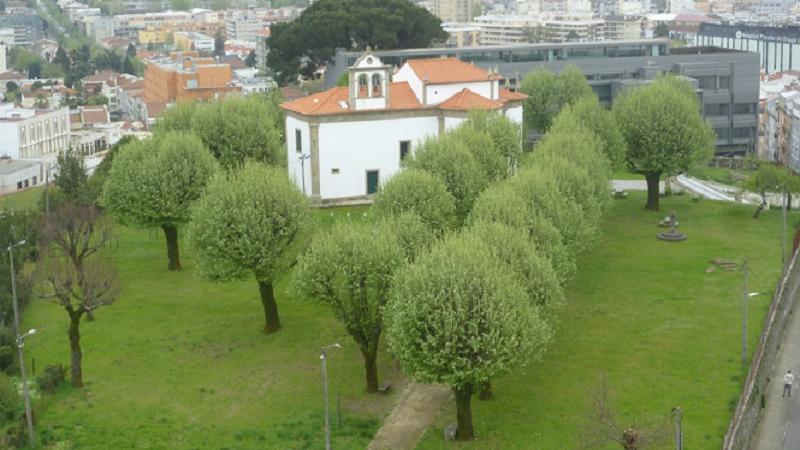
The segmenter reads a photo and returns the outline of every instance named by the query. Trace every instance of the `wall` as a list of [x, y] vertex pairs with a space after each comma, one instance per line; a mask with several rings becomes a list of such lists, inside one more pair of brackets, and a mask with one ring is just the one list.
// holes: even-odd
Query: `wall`
[[[301, 133], [302, 155], [310, 155], [310, 138], [309, 127], [307, 123], [288, 115], [286, 117], [286, 127], [285, 131], [287, 151], [289, 177], [293, 180], [299, 189], [303, 190], [303, 176], [301, 170], [302, 166], [299, 157], [301, 155], [296, 152], [295, 134], [295, 129], [300, 129]], [[311, 176], [311, 163], [310, 158], [305, 160], [305, 194], [310, 197], [312, 193]]]
[[42, 179], [40, 177], [40, 168], [37, 164], [32, 166], [23, 168], [12, 173], [4, 175], [0, 175], [0, 194], [5, 194], [19, 190], [17, 183], [20, 182], [28, 181], [28, 186], [23, 185], [22, 189], [29, 187], [33, 187], [42, 183]]
[[0, 123], [0, 156], [7, 156], [13, 159], [20, 159], [19, 148], [19, 134], [18, 123], [12, 122], [7, 122], [3, 123]]
[[487, 98], [492, 98], [491, 91], [491, 83], [487, 81], [481, 82], [445, 84], [434, 85], [432, 84], [426, 86], [427, 97], [426, 98], [426, 104], [430, 105], [440, 103], [448, 99], [465, 88], [474, 92]]
[[[428, 136], [438, 135], [438, 118], [433, 117], [415, 117], [380, 120], [322, 123], [319, 130], [320, 150], [320, 179], [321, 195], [323, 199], [362, 196], [366, 194], [366, 170], [380, 170], [380, 183], [384, 183], [399, 170], [400, 141], [412, 141], [412, 153], [418, 142]], [[339, 168], [339, 174], [331, 174], [334, 168]]]
[[411, 89], [419, 101], [422, 102], [423, 91], [423, 87], [422, 83], [417, 76], [415, 72], [411, 69], [409, 65], [403, 65], [392, 78], [392, 81], [397, 82], [407, 81]]
[[523, 109], [522, 105], [518, 105], [520, 106], [512, 107], [508, 108], [504, 113], [506, 117], [517, 124], [521, 124], [523, 120]]

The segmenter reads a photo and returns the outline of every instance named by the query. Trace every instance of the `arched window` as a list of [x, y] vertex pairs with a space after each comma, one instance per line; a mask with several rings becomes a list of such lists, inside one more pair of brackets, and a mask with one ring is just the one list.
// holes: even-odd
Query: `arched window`
[[380, 74], [376, 74], [378, 73], [372, 75], [372, 96], [375, 97], [381, 97], [382, 95], [382, 87], [381, 78]]
[[365, 74], [361, 74], [358, 78], [358, 87], [359, 97], [366, 97], [368, 94], [368, 76]]

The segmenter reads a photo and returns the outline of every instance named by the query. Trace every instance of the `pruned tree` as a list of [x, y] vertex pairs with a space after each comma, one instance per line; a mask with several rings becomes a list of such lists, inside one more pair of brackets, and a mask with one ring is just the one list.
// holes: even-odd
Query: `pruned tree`
[[541, 318], [534, 304], [527, 299], [525, 290], [487, 246], [475, 237], [462, 234], [450, 237], [434, 245], [431, 251], [420, 256], [414, 264], [400, 269], [393, 280], [390, 299], [385, 309], [385, 319], [388, 324], [386, 341], [407, 372], [419, 381], [449, 384], [455, 394], [458, 426], [455, 437], [461, 441], [474, 438], [471, 404], [471, 397], [476, 387], [487, 380], [535, 358], [542, 342], [550, 338], [550, 328]]
[[420, 218], [436, 235], [441, 236], [447, 230], [455, 226], [456, 221], [455, 212], [455, 200], [441, 179], [425, 171], [414, 169], [406, 169], [395, 175], [385, 184], [381, 186], [375, 197], [371, 210], [377, 217], [390, 217], [409, 212], [417, 214]]
[[613, 109], [626, 143], [626, 164], [630, 171], [644, 175], [647, 181], [648, 195], [646, 209], [654, 211], [659, 210], [659, 182], [662, 175], [670, 176], [686, 171], [693, 165], [707, 161], [714, 152], [716, 138], [712, 128], [700, 114], [700, 104], [696, 94], [688, 83], [675, 77], [667, 76], [658, 79], [651, 84], [624, 92], [615, 102]]
[[555, 116], [566, 106], [574, 103], [581, 98], [595, 95], [585, 77], [578, 68], [572, 65], [568, 65], [557, 75], [545, 69], [537, 70], [524, 77], [519, 90], [529, 96], [523, 104], [525, 122], [528, 129], [537, 130], [543, 133], [548, 131]]
[[188, 223], [191, 218], [190, 206], [201, 196], [210, 178], [218, 169], [218, 165], [197, 137], [191, 134], [176, 132], [169, 132], [145, 141], [133, 141], [119, 150], [104, 186], [102, 204], [120, 223], [144, 227], [160, 227], [164, 232], [167, 248], [169, 270], [181, 270], [178, 236], [178, 228]]
[[494, 111], [474, 110], [469, 113], [467, 120], [460, 126], [471, 128], [481, 132], [487, 133], [493, 141], [495, 147], [505, 159], [507, 164], [507, 174], [502, 177], [504, 178], [513, 174], [518, 164], [523, 151], [522, 144], [522, 126], [513, 122], [501, 113]]
[[89, 314], [100, 307], [112, 304], [118, 297], [120, 288], [113, 262], [99, 254], [111, 237], [111, 226], [102, 216], [101, 212], [94, 206], [66, 203], [44, 218], [40, 230], [40, 261], [37, 265], [37, 281], [44, 297], [64, 308], [69, 317], [70, 367], [72, 385], [77, 388], [83, 387], [80, 321], [84, 314]]
[[304, 296], [321, 301], [329, 305], [348, 333], [358, 344], [364, 360], [367, 392], [378, 392], [377, 352], [383, 325], [382, 310], [388, 299], [390, 283], [395, 271], [407, 261], [393, 227], [388, 222], [372, 223], [349, 222], [336, 225], [330, 233], [316, 235], [307, 253], [300, 258], [293, 280], [293, 289]]
[[245, 162], [242, 167], [216, 175], [209, 184], [208, 188], [195, 206], [188, 236], [196, 253], [198, 266], [202, 276], [213, 281], [223, 281], [246, 278], [253, 275], [258, 283], [268, 333], [277, 332], [281, 327], [273, 284], [295, 261], [304, 234], [310, 227], [310, 205], [307, 199], [288, 178], [285, 169], [272, 167], [256, 162]]
[[669, 435], [669, 425], [667, 420], [650, 417], [643, 422], [634, 420], [628, 424], [624, 424], [619, 420], [618, 416], [609, 399], [609, 389], [604, 374], [593, 396], [593, 408], [589, 416], [582, 447], [587, 450], [607, 448], [608, 444], [615, 444], [624, 450], [644, 450], [648, 448], [663, 446]]
[[575, 128], [580, 125], [593, 133], [592, 137], [596, 139], [612, 167], [622, 167], [626, 152], [626, 144], [615, 117], [611, 111], [603, 108], [596, 96], [584, 96], [564, 108], [555, 118], [550, 129], [552, 133], [586, 136]]
[[470, 126], [465, 121], [463, 125], [448, 132], [443, 139], [454, 139], [463, 144], [465, 148], [469, 151], [482, 170], [485, 177], [490, 183], [507, 177], [509, 173], [509, 165], [507, 159], [496, 146], [491, 136], [487, 133]]
[[469, 150], [466, 143], [461, 140], [446, 134], [437, 138], [428, 139], [419, 146], [413, 158], [408, 158], [408, 166], [426, 171], [441, 179], [449, 192], [455, 200], [455, 208], [457, 224], [462, 225], [479, 194], [488, 186], [489, 180], [484, 170]]
[[477, 200], [471, 213], [469, 223], [475, 224], [483, 221], [500, 223], [522, 231], [526, 233], [533, 245], [544, 255], [548, 257], [562, 286], [573, 277], [576, 271], [576, 265], [574, 256], [565, 245], [561, 233], [548, 218], [543, 215], [541, 210], [533, 209], [532, 205], [519, 189], [510, 182], [495, 183], [485, 190]]

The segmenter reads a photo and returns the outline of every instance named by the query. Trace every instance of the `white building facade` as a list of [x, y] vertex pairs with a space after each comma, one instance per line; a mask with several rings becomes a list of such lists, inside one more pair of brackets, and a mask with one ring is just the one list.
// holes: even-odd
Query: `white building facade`
[[41, 171], [44, 172], [44, 167], [53, 165], [58, 153], [69, 149], [70, 143], [70, 132], [69, 109], [65, 108], [54, 110], [35, 110], [15, 108], [13, 104], [2, 103], [0, 107], [0, 158], [5, 158], [13, 160], [21, 160], [38, 161], [42, 166]]
[[420, 142], [462, 124], [471, 109], [495, 110], [517, 123], [522, 123], [522, 103], [526, 96], [500, 87], [500, 76], [454, 58], [409, 60], [395, 73], [378, 58], [368, 53], [364, 55], [349, 70], [349, 86], [336, 88], [282, 104], [286, 114], [286, 136], [289, 174], [300, 189], [316, 203], [336, 202], [367, 199], [400, 169], [402, 159], [411, 154]]

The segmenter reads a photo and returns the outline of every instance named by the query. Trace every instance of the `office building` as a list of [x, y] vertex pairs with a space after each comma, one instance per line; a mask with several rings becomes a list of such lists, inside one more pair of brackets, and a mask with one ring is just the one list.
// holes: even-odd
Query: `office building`
[[43, 38], [44, 21], [36, 13], [32, 12], [19, 12], [14, 14], [4, 15], [0, 15], [0, 28], [9, 28], [13, 29], [14, 40], [13, 44], [17, 46], [23, 46], [30, 45], [34, 42]]
[[[509, 88], [515, 89], [524, 75], [540, 68], [558, 72], [568, 65], [576, 65], [585, 75], [588, 81], [603, 103], [609, 104], [618, 93], [628, 87], [647, 82], [662, 73], [670, 73], [695, 79], [698, 85], [698, 94], [701, 98], [704, 116], [711, 122], [718, 136], [717, 152], [721, 154], [741, 154], [755, 149], [759, 93], [759, 55], [751, 52], [708, 47], [695, 47], [670, 49], [668, 39], [650, 39], [646, 40], [583, 42], [553, 44], [525, 44], [463, 48], [433, 48], [379, 51], [373, 52], [386, 64], [400, 68], [408, 59], [446, 57], [454, 57], [486, 69], [496, 68]], [[338, 51], [332, 63], [328, 65], [325, 80], [326, 86], [333, 86], [340, 75], [361, 56], [358, 52]]]
[[176, 52], [168, 57], [155, 60], [147, 60], [144, 78], [144, 101], [148, 103], [160, 102], [165, 104], [189, 100], [199, 100], [223, 97], [229, 93], [241, 93], [241, 87], [233, 82], [231, 66], [227, 64], [219, 63], [216, 59], [199, 57], [197, 52]]

